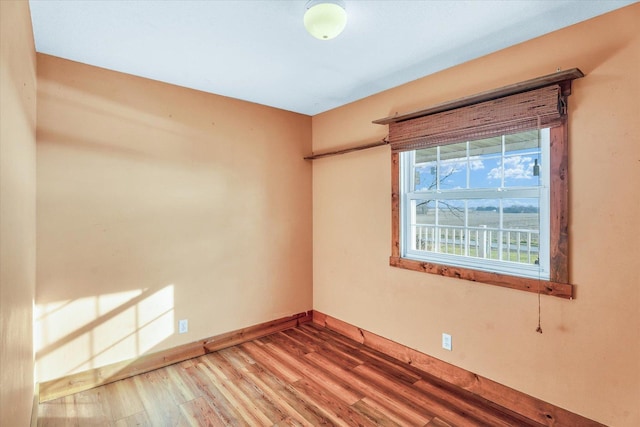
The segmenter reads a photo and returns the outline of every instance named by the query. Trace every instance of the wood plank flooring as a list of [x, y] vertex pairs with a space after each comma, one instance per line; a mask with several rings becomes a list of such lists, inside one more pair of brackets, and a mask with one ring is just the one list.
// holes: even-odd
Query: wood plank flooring
[[412, 367], [366, 347], [332, 331], [310, 323], [137, 376], [40, 404], [38, 426], [335, 426], [422, 426], [435, 427], [458, 426], [535, 426], [539, 424], [498, 407], [462, 389], [456, 388]]

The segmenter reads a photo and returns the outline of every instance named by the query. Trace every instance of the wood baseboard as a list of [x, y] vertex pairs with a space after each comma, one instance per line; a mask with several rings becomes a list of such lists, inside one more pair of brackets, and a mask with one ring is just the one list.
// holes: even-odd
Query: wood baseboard
[[44, 402], [65, 396], [147, 372], [190, 359], [215, 351], [297, 326], [312, 320], [312, 311], [307, 311], [290, 316], [255, 325], [165, 350], [101, 367], [92, 369], [56, 379], [40, 383], [39, 388], [39, 402]]
[[395, 342], [320, 312], [313, 310], [313, 323], [325, 327], [394, 358], [409, 364], [448, 383], [471, 392], [493, 403], [546, 426], [604, 426], [599, 423], [516, 390], [471, 372]]
[[310, 321], [339, 333], [362, 344], [415, 367], [446, 382], [471, 392], [482, 398], [525, 417], [547, 426], [603, 426], [601, 424], [546, 402], [410, 348], [315, 310], [313, 310], [240, 329], [166, 350], [41, 383], [36, 387], [31, 425], [37, 422], [37, 404], [113, 382], [163, 367], [297, 326]]

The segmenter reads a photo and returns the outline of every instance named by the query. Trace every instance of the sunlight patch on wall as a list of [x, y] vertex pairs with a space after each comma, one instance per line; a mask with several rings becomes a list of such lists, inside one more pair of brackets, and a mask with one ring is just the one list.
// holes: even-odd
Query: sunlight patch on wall
[[174, 285], [169, 285], [159, 289], [144, 289], [86, 297], [77, 299], [36, 305], [35, 321], [36, 327], [34, 336], [37, 362], [38, 381], [44, 381], [136, 357], [146, 353], [174, 333]]

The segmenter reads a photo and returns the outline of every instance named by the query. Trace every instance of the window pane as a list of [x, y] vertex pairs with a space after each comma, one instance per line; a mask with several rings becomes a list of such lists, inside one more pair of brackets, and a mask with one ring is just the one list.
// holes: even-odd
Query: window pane
[[435, 225], [436, 221], [435, 212], [435, 201], [424, 201], [420, 200], [418, 201], [414, 201], [414, 209], [416, 221], [417, 224], [430, 224]]
[[477, 156], [493, 154], [501, 154], [502, 150], [502, 137], [498, 136], [499, 137], [495, 137], [479, 140], [469, 141], [469, 156]]
[[439, 187], [441, 190], [467, 188], [467, 162], [466, 158], [461, 158], [459, 159], [454, 159], [442, 161], [440, 165], [438, 178], [439, 180]]
[[436, 189], [437, 173], [437, 147], [429, 148], [415, 151], [414, 187], [411, 191], [423, 191], [434, 190]]
[[441, 200], [437, 202], [438, 218], [438, 225], [445, 226], [465, 226], [465, 202], [460, 200]]
[[502, 246], [502, 259], [507, 261], [518, 262], [529, 264], [537, 264], [539, 255], [540, 220], [539, 213], [539, 204], [538, 199], [529, 198], [531, 199], [505, 199], [502, 201], [503, 211], [503, 229], [501, 242]]
[[418, 164], [426, 162], [435, 162], [437, 159], [437, 146], [432, 148], [428, 148], [415, 151], [415, 163]]
[[414, 187], [413, 191], [421, 191], [436, 190], [437, 164], [434, 160], [431, 162], [426, 162], [416, 165], [414, 172]]
[[532, 131], [523, 132], [509, 135], [505, 135], [505, 153], [508, 154], [513, 151], [528, 152], [536, 152], [540, 150], [539, 137], [539, 130], [530, 130]]
[[468, 218], [469, 232], [468, 255], [472, 257], [487, 259], [499, 259], [497, 248], [497, 244], [500, 228], [500, 200], [475, 200], [469, 202], [469, 214]]
[[462, 159], [466, 158], [467, 154], [466, 150], [467, 150], [467, 142], [462, 142], [460, 143], [445, 145], [440, 147], [440, 160]]
[[506, 187], [514, 186], [525, 187], [534, 187], [539, 185], [539, 181], [538, 176], [534, 176], [534, 166], [538, 157], [535, 155], [516, 155], [505, 157], [503, 161], [504, 185]]
[[530, 187], [534, 187], [539, 185], [539, 181], [538, 177], [534, 172], [534, 164], [539, 164], [540, 156], [540, 139], [538, 130], [534, 130], [505, 136], [504, 178], [504, 183], [505, 187], [513, 186]]
[[502, 183], [501, 168], [500, 169], [501, 159], [491, 155], [478, 156], [473, 162], [470, 162], [470, 183], [469, 187], [473, 189], [488, 188], [496, 188], [501, 187]]
[[468, 225], [471, 227], [483, 227], [498, 228], [500, 225], [500, 200], [474, 200], [469, 202], [469, 219]]
[[437, 252], [448, 254], [465, 255], [466, 246], [465, 241], [466, 237], [465, 228], [465, 202], [460, 200], [448, 200], [444, 201], [440, 200], [437, 204], [438, 222], [436, 241]]
[[420, 251], [435, 251], [436, 217], [435, 201], [414, 201], [412, 203], [412, 217], [415, 218], [415, 224], [412, 224], [411, 233], [411, 239], [412, 249]]

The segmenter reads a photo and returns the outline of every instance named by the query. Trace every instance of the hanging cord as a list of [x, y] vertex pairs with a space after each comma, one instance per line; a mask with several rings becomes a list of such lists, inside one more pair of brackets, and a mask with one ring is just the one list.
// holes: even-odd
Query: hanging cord
[[[541, 326], [541, 294], [540, 290], [541, 286], [541, 282], [540, 261], [538, 261], [538, 286], [537, 292], [538, 296], [538, 324], [535, 332], [542, 334], [543, 332]], [[538, 135], [538, 144], [540, 147], [540, 137], [541, 121], [540, 116], [537, 117]], [[540, 209], [538, 212], [538, 223], [539, 221], [538, 227], [540, 231], [541, 229]], [[540, 242], [539, 245], [539, 250], [538, 254], [540, 254]], [[539, 166], [538, 168], [538, 176], [539, 174]], [[540, 190], [539, 192], [539, 200], [540, 198]], [[541, 258], [538, 255], [538, 260]], [[537, 160], [536, 165], [537, 167]]]
[[541, 301], [540, 284], [540, 280], [538, 283], [538, 325], [535, 331], [541, 334], [543, 333], [541, 326]]

